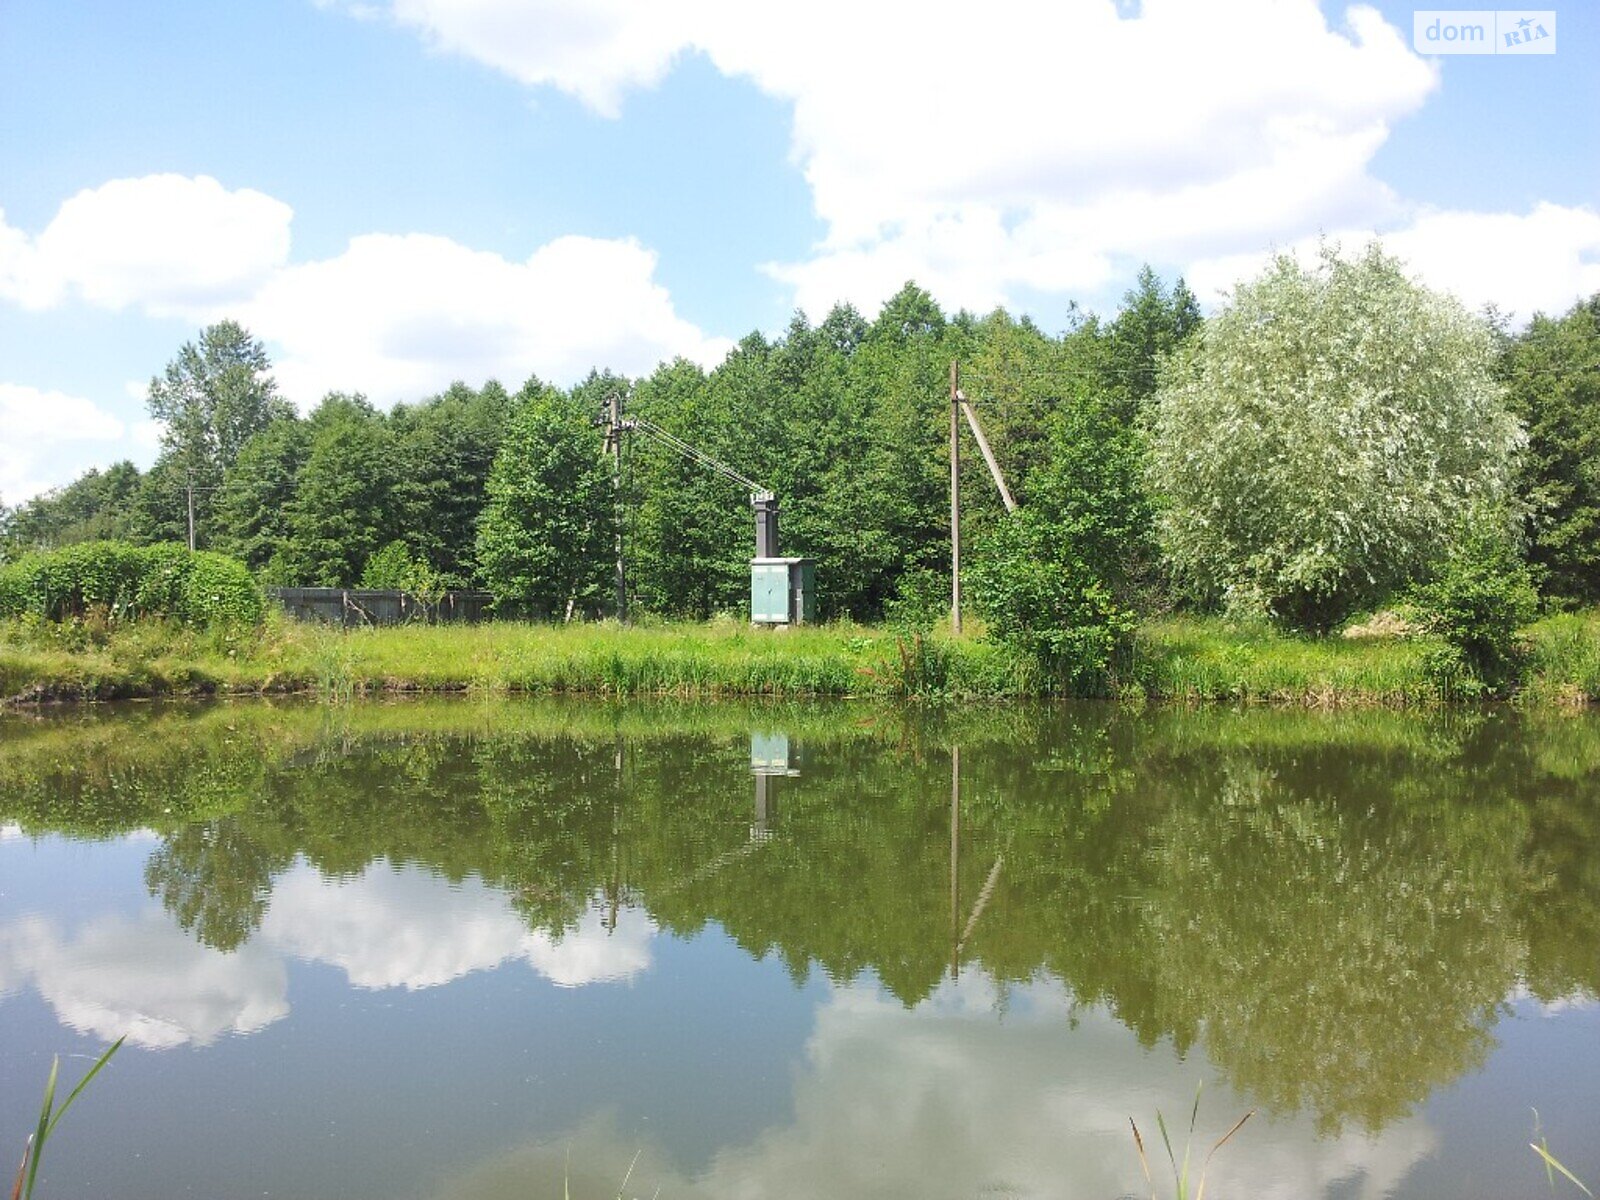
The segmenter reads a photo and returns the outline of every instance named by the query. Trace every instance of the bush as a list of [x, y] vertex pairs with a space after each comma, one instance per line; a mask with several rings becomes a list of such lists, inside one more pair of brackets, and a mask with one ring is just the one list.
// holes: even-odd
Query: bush
[[56, 622], [98, 614], [112, 621], [144, 616], [164, 616], [199, 625], [246, 625], [260, 623], [265, 608], [261, 592], [242, 562], [211, 552], [193, 553], [174, 543], [139, 548], [119, 541], [74, 544], [55, 551], [30, 553], [0, 569], [0, 617], [32, 616]]
[[243, 562], [218, 553], [198, 552], [192, 556], [191, 567], [184, 581], [181, 603], [175, 615], [186, 622], [197, 625], [239, 627], [259, 624], [264, 617], [264, 601], [261, 591]]
[[412, 556], [408, 546], [403, 540], [396, 539], [388, 543], [369, 557], [363, 569], [360, 584], [362, 588], [403, 591], [414, 568]]
[[1516, 633], [1536, 617], [1539, 601], [1528, 569], [1503, 531], [1485, 523], [1467, 533], [1453, 548], [1435, 579], [1413, 591], [1425, 629], [1443, 638], [1454, 654], [1440, 657], [1438, 674], [1458, 677], [1467, 672], [1489, 688], [1499, 689], [1516, 680], [1522, 656]]
[[913, 568], [900, 577], [896, 597], [885, 604], [885, 620], [894, 635], [897, 663], [886, 665], [886, 672], [897, 692], [906, 695], [927, 696], [944, 692], [948, 682], [951, 662], [950, 648], [933, 641], [929, 635], [948, 609], [949, 582], [926, 568]]
[[1049, 678], [1075, 695], [1104, 691], [1114, 659], [1126, 647], [1137, 622], [1133, 613], [1117, 602], [1111, 588], [1089, 557], [1079, 551], [1069, 530], [1025, 508], [1008, 516], [988, 537], [983, 556], [971, 571], [975, 601], [993, 639], [1032, 658]]

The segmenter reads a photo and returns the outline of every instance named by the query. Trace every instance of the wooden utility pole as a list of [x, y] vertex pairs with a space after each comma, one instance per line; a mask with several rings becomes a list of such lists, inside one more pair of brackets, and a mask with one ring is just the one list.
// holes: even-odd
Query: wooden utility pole
[[188, 548], [192, 554], [195, 549], [195, 529], [194, 488], [192, 474], [192, 469], [186, 473]]
[[617, 618], [620, 623], [627, 623], [627, 602], [623, 534], [622, 473], [622, 400], [620, 392], [612, 392], [609, 403], [610, 440], [613, 458], [614, 487], [615, 551], [616, 556], [615, 575], [616, 605]]
[[966, 417], [973, 434], [999, 492], [1008, 513], [1015, 512], [1018, 506], [1007, 485], [997, 459], [984, 433], [975, 411], [963, 393], [958, 390], [957, 394], [961, 410]]
[[951, 626], [953, 634], [959, 635], [961, 631], [960, 540], [960, 508], [959, 479], [960, 463], [959, 430], [961, 398], [959, 386], [959, 361], [952, 360], [949, 379], [950, 403], [950, 428], [949, 437], [951, 521], [950, 525], [952, 573], [951, 594]]

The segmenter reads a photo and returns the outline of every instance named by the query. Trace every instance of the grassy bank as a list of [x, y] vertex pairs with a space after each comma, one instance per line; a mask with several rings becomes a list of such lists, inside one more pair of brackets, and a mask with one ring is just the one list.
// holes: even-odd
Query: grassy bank
[[[606, 623], [565, 627], [503, 623], [475, 626], [403, 626], [342, 631], [274, 616], [258, 631], [246, 634], [206, 633], [153, 621], [107, 626], [10, 622], [0, 626], [0, 696], [14, 701], [226, 694], [308, 693], [334, 698], [383, 692], [580, 693], [615, 696], [891, 696], [911, 694], [996, 699], [1037, 695], [1048, 689], [1031, 664], [979, 638], [931, 637], [921, 651], [889, 630], [842, 624], [777, 632], [753, 630], [738, 621], [620, 627]], [[1449, 701], [1451, 689], [1430, 671], [1430, 639], [1308, 639], [1206, 619], [1182, 618], [1146, 623], [1111, 689], [1119, 698], [1202, 703], [1405, 706]], [[1548, 618], [1525, 631], [1528, 667], [1520, 696], [1534, 703], [1576, 705], [1600, 700], [1600, 612]]]

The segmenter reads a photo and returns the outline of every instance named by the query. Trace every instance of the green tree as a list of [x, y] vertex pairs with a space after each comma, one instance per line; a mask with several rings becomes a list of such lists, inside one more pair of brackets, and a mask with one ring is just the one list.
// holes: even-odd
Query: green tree
[[435, 571], [460, 587], [476, 574], [476, 525], [485, 501], [487, 477], [501, 445], [513, 405], [500, 383], [490, 380], [477, 392], [458, 381], [440, 395], [416, 405], [399, 405], [389, 417], [401, 465], [396, 501], [403, 514], [408, 541], [415, 552]]
[[[632, 592], [643, 606], [653, 611], [702, 619], [741, 603], [741, 587], [747, 588], [752, 537], [749, 501], [737, 485], [645, 437], [634, 435], [626, 442], [628, 522], [625, 532]], [[662, 366], [636, 387], [629, 399], [630, 410], [717, 457], [730, 459], [753, 471], [744, 460], [749, 447], [737, 447], [725, 388], [716, 396], [706, 374], [694, 363], [680, 360]], [[741, 348], [732, 357], [747, 356], [748, 348]]]
[[136, 521], [135, 506], [142, 478], [140, 471], [129, 461], [121, 461], [102, 471], [93, 467], [71, 483], [27, 501], [5, 516], [5, 537], [25, 549], [47, 549], [78, 542], [131, 539]]
[[298, 473], [295, 494], [287, 509], [289, 540], [284, 549], [285, 565], [294, 582], [319, 586], [350, 586], [356, 584], [369, 556], [397, 535], [399, 523], [394, 494], [399, 467], [393, 437], [383, 417], [362, 396], [328, 395], [309, 419], [311, 434], [305, 462]]
[[1503, 368], [1511, 405], [1528, 427], [1529, 443], [1522, 485], [1530, 513], [1531, 531], [1529, 557], [1545, 594], [1563, 603], [1600, 603], [1600, 293], [1558, 318], [1536, 315], [1527, 330], [1510, 343]]
[[1107, 390], [1121, 399], [1121, 411], [1130, 418], [1143, 410], [1157, 390], [1159, 365], [1202, 324], [1198, 303], [1180, 276], [1169, 293], [1148, 263], [1141, 268], [1134, 287], [1124, 295], [1122, 309], [1104, 332], [1108, 353], [1105, 365]]
[[1164, 502], [1158, 533], [1174, 566], [1200, 593], [1262, 608], [1292, 625], [1321, 630], [1426, 574], [1470, 516], [1508, 503], [1522, 432], [1493, 377], [1491, 332], [1452, 299], [1427, 291], [1375, 245], [1350, 260], [1325, 247], [1314, 269], [1281, 255], [1260, 277], [1239, 287], [1231, 303], [1178, 349], [1156, 401], [1149, 480]]
[[291, 413], [275, 419], [247, 441], [227, 474], [217, 505], [217, 549], [240, 558], [271, 583], [288, 583], [285, 557], [291, 537], [290, 519], [299, 473], [311, 451], [312, 426]]
[[202, 330], [198, 344], [186, 342], [162, 375], [151, 379], [147, 397], [148, 412], [162, 425], [160, 491], [152, 495], [146, 509], [161, 525], [151, 536], [172, 536], [175, 507], [187, 518], [188, 489], [193, 486], [198, 545], [210, 540], [216, 492], [221, 488], [224, 472], [232, 465], [248, 439], [274, 419], [293, 411], [278, 395], [264, 346], [234, 321], [224, 321]]
[[519, 403], [487, 482], [488, 499], [478, 523], [477, 550], [480, 574], [500, 607], [566, 614], [597, 604], [610, 582], [615, 502], [613, 478], [603, 454], [601, 434], [590, 411], [558, 392], [531, 381], [519, 395]]
[[975, 603], [993, 638], [1031, 654], [1054, 681], [1080, 692], [1101, 686], [1134, 629], [1135, 617], [1126, 600], [1128, 548], [1138, 543], [1150, 520], [1141, 480], [1142, 456], [1136, 436], [1105, 399], [1082, 397], [1057, 408], [1047, 420], [1048, 460], [1030, 475], [1028, 498], [1019, 510], [994, 524], [978, 546], [979, 554], [970, 573]]

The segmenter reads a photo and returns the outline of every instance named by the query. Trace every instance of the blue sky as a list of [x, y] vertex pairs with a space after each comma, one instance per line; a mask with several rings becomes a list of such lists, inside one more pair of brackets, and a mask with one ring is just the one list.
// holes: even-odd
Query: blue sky
[[1187, 277], [1208, 303], [1276, 248], [1307, 248], [1321, 233], [1356, 242], [1376, 231], [1425, 280], [1476, 307], [1491, 300], [1522, 318], [1600, 290], [1600, 8], [1588, 3], [1556, 9], [1556, 54], [1422, 57], [1412, 48], [1414, 6], [1317, 4], [1310, 0], [1058, 0], [1054, 3], [749, 5], [723, 0], [153, 0], [132, 4], [0, 0], [0, 501], [11, 503], [123, 456], [148, 464], [155, 450], [142, 399], [147, 381], [207, 322], [234, 316], [266, 342], [284, 392], [307, 408], [329, 389], [361, 390], [381, 404], [424, 397], [458, 378], [572, 382], [594, 364], [637, 373], [678, 354], [710, 364], [749, 329], [780, 330], [798, 305], [818, 319], [839, 299], [870, 313], [908, 277], [952, 308], [1005, 306], [1060, 329], [1072, 301], [1111, 312], [1142, 261]]

